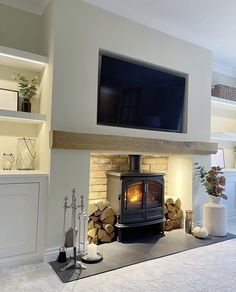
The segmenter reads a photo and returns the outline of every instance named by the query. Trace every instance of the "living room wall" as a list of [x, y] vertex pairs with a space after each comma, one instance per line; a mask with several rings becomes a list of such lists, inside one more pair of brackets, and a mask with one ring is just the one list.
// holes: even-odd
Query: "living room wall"
[[[54, 60], [54, 93], [55, 97], [52, 110], [52, 129], [67, 130], [81, 132], [111, 134], [156, 138], [162, 138], [180, 140], [189, 140], [208, 141], [210, 137], [210, 97], [211, 75], [211, 52], [207, 50], [149, 28], [82, 2], [75, 0], [69, 2], [58, 0], [55, 4], [55, 27]], [[102, 126], [96, 124], [97, 89], [98, 73], [98, 49], [103, 49], [151, 64], [189, 74], [188, 101], [187, 134], [181, 134]], [[201, 112], [201, 119], [198, 118]]]
[[[210, 141], [210, 98], [211, 76], [211, 53], [207, 50], [136, 23], [76, 0], [65, 1], [58, 0], [53, 2], [54, 8], [55, 25], [53, 49], [53, 89], [51, 129], [90, 133], [107, 134], [176, 140]], [[187, 103], [188, 111], [187, 121], [188, 125], [186, 134], [139, 130], [101, 126], [96, 125], [97, 86], [98, 76], [98, 52], [100, 48], [148, 63], [188, 74], [189, 78], [188, 85], [188, 99]], [[47, 247], [51, 248], [60, 244], [61, 236], [63, 198], [75, 185], [80, 194], [88, 195], [89, 189], [89, 152], [74, 150], [60, 150], [52, 149], [49, 194]]]
[[42, 22], [42, 18], [38, 15], [24, 11], [2, 4], [0, 4], [0, 45], [3, 46], [19, 49], [38, 54], [42, 54], [42, 40], [41, 42], [42, 32], [41, 28]]

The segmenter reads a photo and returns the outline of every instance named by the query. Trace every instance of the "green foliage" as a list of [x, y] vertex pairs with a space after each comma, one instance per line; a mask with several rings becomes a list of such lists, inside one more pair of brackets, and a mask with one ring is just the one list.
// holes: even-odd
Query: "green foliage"
[[217, 197], [219, 196], [223, 198], [223, 199], [227, 199], [227, 196], [223, 193], [225, 189], [224, 187], [226, 181], [225, 177], [220, 174], [223, 174], [222, 169], [218, 166], [213, 166], [207, 173], [204, 168], [205, 167], [199, 166], [198, 167], [195, 163], [195, 167], [198, 172], [199, 178], [200, 176], [200, 182], [205, 186], [206, 192], [210, 195]]
[[28, 80], [25, 76], [20, 73], [18, 73], [17, 78], [14, 79], [18, 81], [18, 86], [21, 96], [30, 100], [33, 97], [37, 94], [38, 76], [34, 76], [32, 79]]

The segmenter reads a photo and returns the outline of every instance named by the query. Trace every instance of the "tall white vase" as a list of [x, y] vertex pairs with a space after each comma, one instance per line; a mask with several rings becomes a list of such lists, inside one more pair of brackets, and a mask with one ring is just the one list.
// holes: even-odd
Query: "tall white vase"
[[209, 196], [209, 202], [205, 203], [203, 206], [203, 226], [206, 227], [210, 235], [215, 236], [225, 236], [227, 233], [227, 206], [221, 203], [220, 198], [221, 200], [221, 197]]

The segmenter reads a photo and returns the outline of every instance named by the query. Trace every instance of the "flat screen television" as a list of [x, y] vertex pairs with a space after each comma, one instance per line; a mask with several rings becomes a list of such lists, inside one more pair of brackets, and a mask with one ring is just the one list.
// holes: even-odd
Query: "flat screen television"
[[99, 59], [98, 105], [97, 106], [97, 125], [103, 125], [143, 129], [152, 130], [174, 132], [184, 132], [183, 122], [184, 118], [184, 109], [186, 85], [186, 75], [163, 70], [155, 67], [121, 57], [118, 57], [108, 53], [100, 52]]

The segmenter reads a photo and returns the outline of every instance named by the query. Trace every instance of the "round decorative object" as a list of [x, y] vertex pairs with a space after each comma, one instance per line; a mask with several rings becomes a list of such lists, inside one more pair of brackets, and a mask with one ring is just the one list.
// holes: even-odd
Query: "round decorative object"
[[209, 196], [209, 202], [205, 203], [203, 206], [203, 224], [206, 228], [211, 236], [225, 236], [227, 233], [227, 207], [223, 204], [221, 203], [219, 195], [218, 197], [213, 196]]
[[194, 227], [193, 231], [193, 235], [198, 238], [204, 239], [205, 237], [206, 239], [208, 235], [208, 231], [205, 227], [201, 227], [198, 226]]
[[97, 252], [97, 256], [96, 259], [91, 259], [89, 258], [87, 253], [85, 253], [85, 254], [81, 256], [81, 261], [85, 263], [98, 263], [102, 261], [103, 259], [103, 255], [101, 253]]

